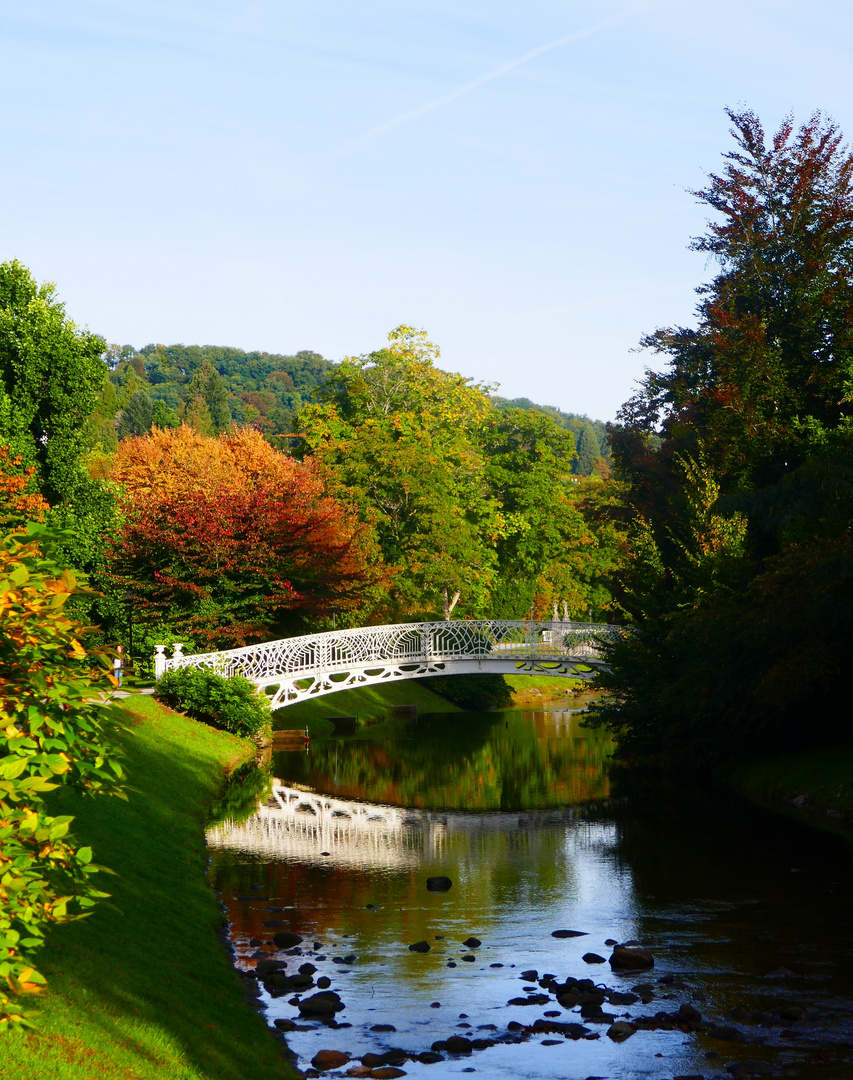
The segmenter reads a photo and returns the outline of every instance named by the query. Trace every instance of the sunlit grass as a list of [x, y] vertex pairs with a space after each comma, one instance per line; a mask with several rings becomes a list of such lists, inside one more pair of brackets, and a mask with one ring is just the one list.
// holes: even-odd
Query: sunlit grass
[[117, 873], [100, 884], [112, 894], [111, 905], [101, 904], [91, 918], [54, 929], [39, 959], [49, 984], [36, 1034], [10, 1034], [0, 1040], [0, 1075], [6, 1080], [250, 1080], [293, 1075], [261, 1017], [246, 1004], [238, 979], [216, 935], [223, 919], [215, 897], [207, 883], [203, 828], [206, 809], [219, 790], [224, 772], [252, 755], [251, 743], [182, 717], [149, 698], [133, 697], [124, 703], [129, 725], [122, 738], [131, 785], [127, 804], [115, 799], [85, 800], [67, 790], [54, 797], [53, 812], [75, 814], [74, 835], [94, 848], [96, 860]]

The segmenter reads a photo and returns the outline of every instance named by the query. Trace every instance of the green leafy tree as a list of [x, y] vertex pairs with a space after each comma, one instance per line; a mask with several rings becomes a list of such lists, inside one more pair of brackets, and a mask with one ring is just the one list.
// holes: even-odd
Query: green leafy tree
[[[724, 169], [694, 194], [717, 215], [692, 247], [717, 259], [718, 275], [698, 290], [697, 326], [658, 329], [643, 342], [668, 360], [665, 371], [648, 373], [637, 395], [624, 406], [610, 437], [631, 512], [632, 553], [621, 601], [637, 620], [636, 630], [612, 648], [613, 672], [604, 681], [618, 696], [601, 709], [603, 718], [620, 737], [620, 752], [677, 752], [703, 761], [757, 747], [771, 731], [777, 747], [829, 736], [841, 699], [840, 651], [849, 650], [852, 632], [836, 601], [848, 594], [853, 487], [849, 481], [853, 417], [853, 158], [835, 125], [816, 114], [796, 131], [789, 117], [769, 141], [752, 111], [729, 112], [736, 147], [724, 155]], [[794, 678], [792, 641], [799, 637], [803, 652], [820, 658], [821, 679]], [[812, 718], [806, 728], [801, 723], [804, 708]]]
[[187, 390], [188, 399], [191, 403], [199, 399], [203, 400], [213, 429], [209, 432], [200, 430], [202, 434], [218, 434], [227, 430], [231, 418], [228, 403], [228, 393], [223, 380], [209, 361], [205, 360], [193, 375]]
[[142, 388], [133, 393], [120, 415], [118, 426], [118, 432], [120, 439], [145, 434], [150, 430], [154, 417], [155, 406], [148, 392]]
[[97, 406], [105, 373], [103, 339], [69, 321], [51, 283], [38, 285], [21, 262], [13, 261], [0, 264], [0, 443], [21, 459], [24, 467], [35, 467], [40, 491], [50, 504], [73, 501], [77, 489], [87, 483], [80, 461], [89, 448], [88, 420]]
[[88, 630], [67, 613], [68, 602], [80, 590], [72, 574], [60, 568], [50, 553], [58, 538], [39, 525], [30, 525], [27, 533], [9, 535], [0, 540], [0, 1027], [32, 1023], [26, 999], [43, 991], [45, 981], [32, 960], [50, 926], [85, 915], [104, 893], [95, 887], [92, 876], [97, 870], [90, 848], [79, 846], [69, 832], [72, 818], [50, 816], [43, 797], [61, 782], [73, 784], [91, 795], [121, 795], [123, 770], [109, 739], [117, 723], [115, 710], [102, 704], [103, 692], [114, 687], [110, 657], [105, 650], [85, 650], [80, 641]]
[[499, 561], [499, 578], [492, 595], [491, 613], [509, 618], [529, 615], [551, 618], [555, 604], [562, 616], [564, 601], [570, 617], [585, 619], [591, 607], [599, 614], [607, 609], [611, 599], [605, 577], [616, 570], [622, 550], [617, 532], [604, 515], [590, 513], [592, 488], [572, 475], [575, 456], [573, 435], [552, 417], [539, 411], [507, 408], [493, 411], [481, 437], [487, 460], [486, 475], [492, 491], [501, 506], [510, 527], [496, 542]]
[[459, 375], [446, 373], [434, 366], [440, 352], [424, 333], [402, 325], [389, 334], [389, 347], [360, 358], [347, 358], [333, 373], [324, 392], [326, 403], [306, 406], [296, 419], [308, 452], [320, 459], [340, 497], [355, 503], [363, 519], [374, 526], [384, 558], [395, 577], [385, 617], [425, 617], [441, 613], [448, 619], [459, 603], [467, 615], [484, 611], [496, 570], [495, 542], [508, 525], [488, 486], [479, 434], [492, 407], [482, 387]]

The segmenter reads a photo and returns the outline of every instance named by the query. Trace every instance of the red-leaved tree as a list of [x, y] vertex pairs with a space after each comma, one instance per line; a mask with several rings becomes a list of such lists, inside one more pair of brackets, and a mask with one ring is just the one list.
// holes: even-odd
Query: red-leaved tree
[[[301, 631], [308, 622], [336, 613], [343, 615], [369, 606], [382, 579], [370, 531], [346, 508], [327, 494], [319, 471], [312, 463], [299, 463], [272, 449], [254, 431], [213, 439], [180, 429], [122, 442], [123, 450], [113, 476], [124, 485], [125, 522], [112, 553], [113, 580], [131, 597], [136, 620], [162, 623], [208, 647], [234, 647]], [[150, 459], [155, 447], [160, 485], [149, 470], [139, 471], [139, 461]]]

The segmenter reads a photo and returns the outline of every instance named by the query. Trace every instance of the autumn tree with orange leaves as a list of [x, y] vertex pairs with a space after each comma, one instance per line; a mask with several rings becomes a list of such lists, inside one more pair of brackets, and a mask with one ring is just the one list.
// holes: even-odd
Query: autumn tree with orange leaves
[[369, 609], [382, 582], [381, 563], [370, 530], [327, 493], [319, 470], [312, 462], [300, 463], [273, 449], [257, 431], [245, 429], [212, 438], [184, 426], [121, 442], [112, 476], [122, 490], [121, 507], [126, 520], [111, 551], [113, 582], [133, 600], [135, 620], [164, 625], [201, 647], [233, 647], [295, 633], [334, 614], [342, 617]]
[[21, 456], [12, 456], [8, 447], [0, 446], [0, 525], [4, 530], [29, 521], [43, 522], [50, 508], [41, 495], [30, 490], [34, 483], [35, 468], [31, 466], [25, 469]]

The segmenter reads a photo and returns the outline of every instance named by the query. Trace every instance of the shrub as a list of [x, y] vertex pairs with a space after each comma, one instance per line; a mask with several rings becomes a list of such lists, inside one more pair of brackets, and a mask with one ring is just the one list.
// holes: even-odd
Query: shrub
[[179, 709], [194, 719], [237, 735], [251, 737], [267, 734], [271, 729], [271, 712], [268, 701], [257, 693], [253, 684], [241, 676], [225, 677], [200, 667], [183, 667], [166, 672], [158, 681], [155, 696], [166, 705]]

